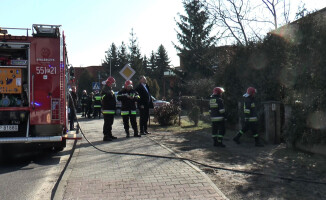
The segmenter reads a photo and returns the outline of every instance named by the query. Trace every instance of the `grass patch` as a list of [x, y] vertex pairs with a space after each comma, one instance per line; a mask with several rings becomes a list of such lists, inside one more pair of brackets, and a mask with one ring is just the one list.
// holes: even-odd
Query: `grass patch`
[[157, 123], [153, 122], [153, 120], [151, 120], [151, 124], [150, 128], [151, 128], [155, 131], [167, 131], [176, 133], [181, 132], [189, 132], [201, 130], [209, 128], [211, 128], [211, 124], [206, 123], [200, 120], [199, 119], [198, 126], [195, 126], [194, 123], [189, 120], [188, 117], [182, 117], [181, 120], [181, 126], [178, 125], [178, 121], [177, 124], [168, 126], [162, 126]]

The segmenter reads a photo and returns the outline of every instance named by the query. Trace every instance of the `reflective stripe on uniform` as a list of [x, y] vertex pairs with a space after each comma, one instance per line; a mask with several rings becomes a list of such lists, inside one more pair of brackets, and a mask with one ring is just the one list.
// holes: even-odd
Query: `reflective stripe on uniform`
[[95, 98], [94, 96], [95, 100], [101, 100], [102, 97], [100, 96], [95, 96]]
[[252, 136], [255, 138], [259, 136], [260, 135], [256, 134]]
[[129, 115], [129, 111], [121, 111], [121, 115]]
[[115, 110], [103, 110], [102, 113], [105, 114], [115, 114]]
[[216, 103], [210, 103], [210, 108], [218, 108], [218, 104]]
[[249, 122], [254, 122], [258, 121], [258, 118], [256, 117], [249, 117], [251, 118], [247, 118]]
[[94, 105], [94, 108], [101, 108], [101, 105]]
[[223, 138], [225, 136], [221, 135], [217, 135], [218, 138]]
[[131, 113], [132, 115], [136, 115], [136, 111], [134, 110], [132, 110]]
[[255, 107], [255, 103], [251, 103], [251, 107], [254, 108]]
[[223, 117], [211, 117], [211, 121], [215, 122], [216, 121], [221, 121], [225, 118]]
[[216, 99], [210, 99], [209, 105], [210, 103], [210, 108], [217, 108], [218, 106], [217, 102], [216, 104]]
[[220, 109], [219, 112], [221, 113], [225, 113], [225, 109]]
[[213, 139], [214, 138], [218, 137], [218, 135], [212, 135]]
[[250, 109], [245, 109], [244, 107], [244, 113], [246, 114], [250, 114]]

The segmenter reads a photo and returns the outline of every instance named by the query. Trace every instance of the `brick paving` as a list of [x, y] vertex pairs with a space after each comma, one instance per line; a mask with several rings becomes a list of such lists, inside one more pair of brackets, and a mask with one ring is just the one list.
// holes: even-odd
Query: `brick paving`
[[[125, 155], [120, 155], [104, 153], [97, 150], [90, 146], [84, 138], [78, 144], [71, 163], [67, 172], [63, 186], [62, 199], [149, 199], [207, 199], [218, 200], [227, 199], [207, 177], [204, 173], [192, 165], [183, 161], [159, 158]], [[175, 156], [174, 154], [145, 136], [138, 138], [133, 137], [125, 138], [122, 121], [120, 117], [116, 117], [113, 127], [113, 135], [119, 138], [111, 142], [102, 142], [103, 135], [102, 133], [103, 119], [87, 120], [81, 119], [80, 124], [83, 131], [88, 139], [99, 148], [106, 151], [135, 153], [152, 154], [166, 156]], [[132, 136], [132, 128], [130, 131]]]

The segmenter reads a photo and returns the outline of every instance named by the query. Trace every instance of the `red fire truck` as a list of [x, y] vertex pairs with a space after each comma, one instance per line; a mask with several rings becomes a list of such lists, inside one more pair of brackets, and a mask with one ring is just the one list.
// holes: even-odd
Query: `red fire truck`
[[[68, 95], [67, 85], [68, 81], [68, 61], [64, 35], [60, 25], [52, 25], [34, 24], [32, 27], [32, 35], [29, 34], [30, 29], [10, 28], [0, 27], [0, 145], [7, 143], [36, 143], [60, 151], [66, 146], [66, 138], [63, 136], [67, 133], [68, 115], [67, 109]], [[11, 35], [10, 31], [18, 31], [24, 30], [24, 36]]]

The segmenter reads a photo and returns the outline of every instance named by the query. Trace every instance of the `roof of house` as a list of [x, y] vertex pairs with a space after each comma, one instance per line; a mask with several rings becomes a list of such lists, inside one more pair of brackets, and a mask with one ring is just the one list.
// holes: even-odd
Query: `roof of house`
[[324, 8], [319, 10], [315, 12], [309, 14], [305, 16], [290, 23], [276, 29], [268, 33], [271, 34], [275, 34], [290, 39], [287, 37], [294, 37], [298, 28], [298, 25], [308, 19], [309, 19], [313, 18], [315, 22], [324, 22], [326, 19], [326, 7]]

